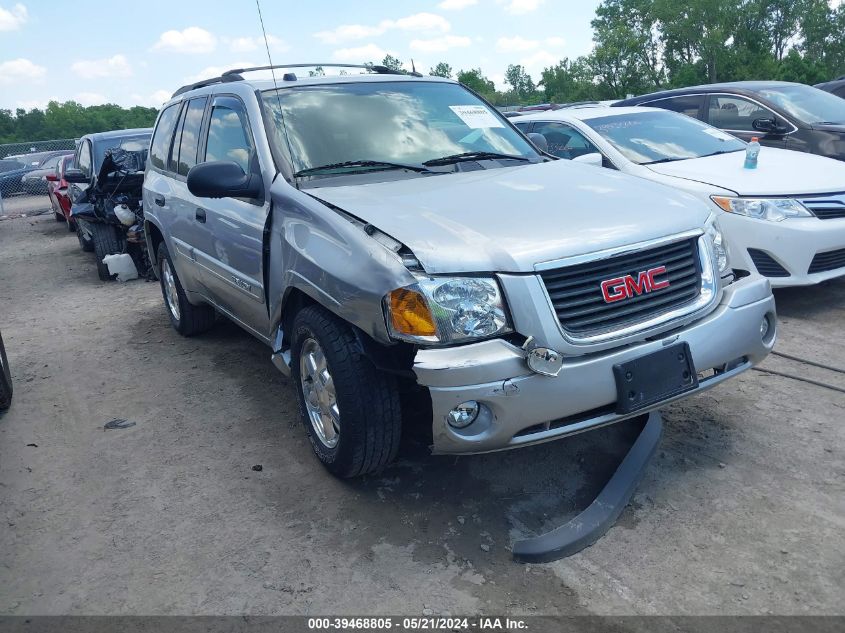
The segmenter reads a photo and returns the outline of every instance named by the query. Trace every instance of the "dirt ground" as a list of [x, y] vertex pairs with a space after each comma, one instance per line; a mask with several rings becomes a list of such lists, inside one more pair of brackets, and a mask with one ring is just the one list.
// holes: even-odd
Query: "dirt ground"
[[49, 198], [46, 194], [42, 195], [17, 194], [10, 196], [5, 196], [0, 198], [0, 221], [25, 216], [31, 216], [46, 212], [51, 210], [51, 203]]
[[[0, 614], [628, 614], [843, 614], [845, 577], [845, 393], [755, 371], [667, 409], [664, 441], [629, 507], [604, 538], [580, 554], [545, 566], [512, 563], [508, 547], [516, 536], [557, 525], [587, 505], [613, 471], [634, 437], [626, 424], [538, 447], [479, 457], [431, 457], [412, 445], [405, 448], [399, 462], [380, 476], [346, 483], [330, 477], [312, 455], [297, 417], [292, 385], [270, 364], [267, 348], [225, 320], [207, 335], [186, 340], [170, 329], [157, 283], [104, 283], [97, 280], [93, 255], [80, 252], [76, 238], [49, 215], [0, 221], [0, 320], [15, 383], [14, 403], [0, 421]], [[834, 365], [844, 366], [845, 281], [776, 294], [781, 320], [779, 351]], [[845, 387], [845, 375], [772, 356], [763, 367]], [[102, 425], [115, 417], [136, 422], [130, 429], [105, 431]]]

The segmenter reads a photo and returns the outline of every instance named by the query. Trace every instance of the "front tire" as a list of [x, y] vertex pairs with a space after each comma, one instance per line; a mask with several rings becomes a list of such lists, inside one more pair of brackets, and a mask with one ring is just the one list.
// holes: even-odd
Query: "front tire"
[[97, 263], [97, 270], [100, 280], [106, 281], [110, 281], [115, 278], [110, 272], [107, 265], [102, 261], [104, 257], [108, 255], [119, 254], [123, 252], [125, 242], [123, 237], [115, 226], [107, 224], [94, 223], [92, 226], [93, 242]]
[[300, 413], [314, 452], [323, 465], [335, 476], [349, 478], [379, 471], [394, 459], [398, 451], [401, 433], [401, 408], [395, 377], [377, 370], [361, 351], [351, 327], [327, 311], [317, 306], [310, 306], [299, 312], [294, 319], [292, 333], [292, 375], [296, 388]]
[[189, 302], [175, 270], [166, 246], [163, 241], [159, 246], [157, 256], [159, 267], [158, 274], [165, 306], [173, 328], [182, 335], [188, 337], [207, 331], [214, 325], [216, 314], [214, 308], [206, 304], [194, 305]]

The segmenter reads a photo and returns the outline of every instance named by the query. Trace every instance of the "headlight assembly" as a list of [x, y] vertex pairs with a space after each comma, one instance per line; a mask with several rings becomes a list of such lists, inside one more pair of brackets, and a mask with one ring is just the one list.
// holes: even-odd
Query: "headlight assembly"
[[392, 291], [385, 299], [386, 318], [391, 337], [417, 343], [449, 344], [484, 339], [503, 334], [511, 331], [505, 311], [503, 299], [497, 281], [491, 278], [459, 277], [443, 278], [425, 278], [410, 286]]
[[714, 203], [727, 212], [758, 219], [778, 222], [787, 218], [798, 217], [812, 217], [812, 213], [797, 200], [786, 198], [779, 199], [759, 198], [739, 198], [719, 196], [710, 196]]
[[706, 231], [707, 235], [713, 248], [715, 258], [720, 275], [729, 269], [729, 260], [727, 246], [725, 242], [721, 231], [716, 221], [712, 221]]

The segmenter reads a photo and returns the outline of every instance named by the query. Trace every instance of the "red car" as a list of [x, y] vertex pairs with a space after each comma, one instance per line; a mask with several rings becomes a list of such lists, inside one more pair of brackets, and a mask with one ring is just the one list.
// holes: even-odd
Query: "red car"
[[64, 177], [65, 171], [72, 166], [74, 156], [71, 154], [61, 158], [58, 163], [54, 173], [45, 175], [48, 185], [48, 193], [55, 216], [57, 221], [63, 221], [67, 222], [69, 231], [73, 232], [76, 230], [75, 223], [71, 218], [70, 214], [71, 208], [71, 201], [68, 195], [68, 184]]

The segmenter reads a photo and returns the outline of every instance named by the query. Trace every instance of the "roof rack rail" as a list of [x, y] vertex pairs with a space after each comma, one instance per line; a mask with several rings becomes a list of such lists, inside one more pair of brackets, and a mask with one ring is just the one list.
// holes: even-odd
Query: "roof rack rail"
[[220, 83], [225, 83], [243, 80], [243, 77], [235, 73], [229, 74], [225, 74], [223, 75], [206, 79], [180, 87], [177, 91], [174, 92], [171, 98], [174, 98], [183, 93], [199, 88]]
[[400, 75], [407, 74], [404, 70], [395, 70], [382, 65], [364, 64], [313, 63], [300, 63], [298, 64], [288, 64], [270, 65], [246, 68], [234, 69], [225, 72], [220, 76], [237, 75], [248, 72], [267, 70], [279, 69], [327, 67], [330, 68], [352, 68], [368, 70], [378, 74], [396, 74]]
[[191, 90], [216, 84], [243, 80], [243, 73], [267, 70], [281, 69], [326, 67], [331, 68], [351, 68], [367, 70], [377, 74], [411, 75], [421, 77], [421, 73], [413, 71], [395, 70], [383, 65], [365, 64], [312, 63], [302, 63], [298, 64], [284, 64], [232, 69], [224, 72], [218, 77], [211, 78], [183, 86], [173, 93], [172, 98]]

